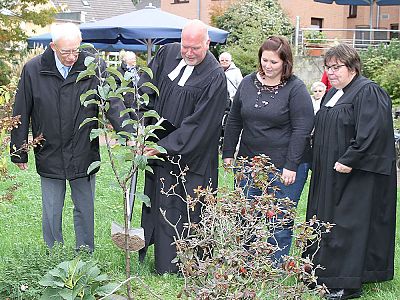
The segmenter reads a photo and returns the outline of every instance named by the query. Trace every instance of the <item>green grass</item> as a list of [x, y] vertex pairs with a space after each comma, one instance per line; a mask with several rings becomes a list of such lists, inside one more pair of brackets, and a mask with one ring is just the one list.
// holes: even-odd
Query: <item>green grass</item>
[[[38, 278], [61, 261], [72, 258], [74, 254], [72, 250], [75, 246], [73, 227], [72, 210], [73, 204], [68, 195], [66, 198], [63, 221], [63, 228], [65, 243], [64, 252], [54, 258], [48, 254], [42, 238], [41, 223], [41, 202], [39, 177], [36, 173], [32, 158], [28, 170], [24, 172], [17, 170], [15, 166], [10, 166], [11, 173], [16, 175], [14, 181], [22, 186], [14, 194], [14, 201], [0, 201], [0, 291], [2, 280], [15, 281], [16, 287], [33, 278]], [[122, 197], [119, 188], [114, 182], [114, 178], [110, 166], [105, 164], [97, 175], [95, 209], [95, 239], [96, 249], [92, 257], [98, 261], [102, 270], [115, 280], [120, 281], [124, 280], [124, 259], [123, 252], [113, 245], [110, 235], [110, 228], [112, 220], [122, 223], [123, 217]], [[133, 254], [132, 261], [133, 274], [138, 274], [145, 284], [133, 282], [134, 295], [136, 299], [155, 299], [148, 291], [149, 288], [163, 299], [176, 299], [184, 280], [176, 275], [156, 275], [153, 271], [154, 264], [151, 247], [144, 264], [138, 266], [137, 259], [137, 253]], [[399, 257], [400, 249], [400, 233], [397, 229], [396, 248], [396, 270], [395, 279], [389, 282], [365, 285], [363, 300], [391, 300], [400, 299]], [[11, 299], [38, 299], [30, 296], [29, 291], [33, 294], [41, 287], [32, 285], [28, 287], [28, 292], [20, 292], [21, 296]], [[298, 210], [300, 219], [304, 216], [306, 205], [307, 185], [303, 193]], [[134, 212], [132, 227], [138, 227], [140, 223], [140, 205], [136, 204]], [[220, 170], [220, 184], [232, 186], [232, 177]], [[0, 197], [8, 185], [0, 180]], [[139, 190], [143, 190], [143, 178], [139, 178], [138, 185]], [[400, 229], [400, 216], [397, 220], [397, 228]], [[103, 154], [103, 161], [108, 160]]]

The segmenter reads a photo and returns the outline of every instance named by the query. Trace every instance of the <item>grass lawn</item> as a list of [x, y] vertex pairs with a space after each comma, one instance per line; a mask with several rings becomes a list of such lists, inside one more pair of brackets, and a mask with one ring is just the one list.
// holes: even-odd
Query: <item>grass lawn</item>
[[[31, 158], [28, 171], [22, 172], [11, 166], [11, 173], [17, 176], [13, 180], [21, 186], [14, 193], [14, 200], [0, 202], [0, 299], [7, 294], [1, 294], [3, 283], [15, 282], [15, 289], [28, 282], [34, 282], [31, 278], [39, 278], [48, 270], [63, 260], [72, 259], [73, 255], [74, 239], [72, 211], [72, 201], [68, 195], [66, 199], [63, 221], [63, 228], [65, 243], [65, 254], [53, 258], [48, 255], [42, 238], [41, 223], [41, 199], [39, 179]], [[98, 262], [103, 272], [107, 273], [113, 280], [120, 281], [124, 280], [124, 258], [123, 253], [111, 242], [110, 231], [111, 221], [123, 222], [123, 209], [122, 198], [119, 188], [114, 182], [114, 178], [109, 165], [105, 164], [97, 175], [95, 210], [95, 239], [96, 249], [93, 256]], [[149, 288], [163, 299], [176, 299], [184, 280], [176, 275], [165, 275], [161, 276], [154, 274], [153, 269], [154, 263], [152, 255], [152, 247], [143, 265], [137, 265], [137, 254], [133, 254], [132, 265], [133, 273], [138, 274], [144, 283], [132, 282], [136, 299], [156, 299], [149, 292]], [[400, 217], [398, 212], [396, 243], [396, 272], [394, 280], [384, 283], [364, 285], [363, 300], [391, 300], [400, 299], [400, 278], [399, 274], [400, 262], [399, 256], [400, 250]], [[26, 291], [10, 299], [37, 299], [39, 286], [31, 283]], [[299, 218], [304, 217], [308, 187], [305, 187], [299, 206]], [[133, 220], [133, 227], [138, 227], [140, 223], [140, 207], [136, 204]], [[220, 185], [232, 185], [231, 177], [220, 171]], [[0, 197], [8, 187], [7, 183], [0, 182]], [[138, 189], [143, 190], [143, 178], [139, 178]], [[102, 159], [107, 160], [104, 154]]]

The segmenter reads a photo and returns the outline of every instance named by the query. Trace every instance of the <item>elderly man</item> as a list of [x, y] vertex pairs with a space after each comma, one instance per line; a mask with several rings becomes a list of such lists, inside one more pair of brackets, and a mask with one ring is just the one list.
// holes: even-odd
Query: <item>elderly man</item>
[[[166, 149], [169, 158], [176, 162], [180, 159], [179, 163], [182, 168], [188, 165], [189, 169], [185, 175], [185, 184], [179, 177], [179, 182], [175, 187], [175, 195], [169, 197], [159, 192], [162, 188], [161, 177], [166, 189], [175, 184], [178, 180], [171, 172], [179, 174], [179, 166], [168, 161], [153, 163], [154, 174], [146, 173], [145, 192], [151, 199], [151, 209], [143, 206], [142, 215], [142, 225], [145, 231], [146, 247], [140, 253], [140, 260], [144, 259], [148, 246], [154, 242], [155, 268], [158, 273], [177, 272], [176, 264], [170, 264], [176, 255], [176, 248], [173, 244], [175, 232], [166, 222], [160, 212], [160, 208], [166, 211], [166, 218], [174, 224], [181, 218], [178, 224], [179, 233], [183, 231], [182, 224], [188, 221], [186, 204], [180, 198], [186, 199], [186, 192], [193, 197], [193, 190], [199, 186], [207, 187], [211, 181], [213, 189], [217, 186], [218, 168], [218, 142], [222, 118], [227, 97], [226, 78], [223, 71], [218, 62], [208, 50], [210, 42], [206, 25], [198, 20], [192, 20], [182, 29], [181, 44], [171, 44], [163, 46], [149, 64], [154, 74], [152, 81], [145, 73], [139, 82], [150, 81], [159, 88], [159, 96], [150, 90], [141, 90], [149, 94], [151, 100], [149, 106], [178, 128], [165, 137], [158, 141], [158, 145]], [[199, 204], [191, 215], [191, 221], [198, 221], [200, 214]], [[156, 149], [149, 148], [145, 151], [148, 156], [160, 154]]]
[[219, 61], [225, 72], [225, 74], [227, 78], [227, 86], [230, 100], [232, 101], [235, 94], [239, 85], [243, 78], [242, 74], [239, 68], [237, 67], [236, 66], [232, 60], [232, 58], [231, 54], [227, 52], [222, 52], [219, 57]]
[[[71, 23], [52, 26], [52, 41], [44, 53], [30, 60], [23, 68], [15, 100], [13, 115], [20, 115], [22, 124], [11, 131], [11, 149], [19, 149], [27, 141], [30, 123], [32, 127], [32, 133], [34, 137], [43, 134], [45, 140], [40, 147], [35, 149], [36, 168], [41, 180], [42, 202], [42, 222], [43, 236], [48, 247], [53, 247], [55, 242], [63, 243], [62, 224], [62, 212], [64, 204], [67, 179], [71, 189], [71, 195], [74, 205], [73, 215], [76, 240], [76, 248], [87, 247], [90, 252], [94, 250], [94, 215], [95, 169], [89, 176], [86, 171], [92, 162], [100, 160], [98, 138], [90, 142], [89, 135], [92, 129], [97, 127], [97, 122], [91, 122], [79, 129], [80, 124], [87, 118], [98, 116], [98, 108], [94, 105], [83, 107], [80, 103], [80, 95], [91, 89], [95, 89], [99, 82], [95, 76], [76, 82], [78, 74], [85, 69], [84, 61], [88, 54], [80, 52], [81, 33], [78, 27]], [[116, 100], [109, 111], [109, 117], [114, 127], [118, 126], [119, 118], [119, 112], [125, 107]], [[27, 169], [28, 155], [21, 151], [12, 156], [12, 161], [22, 170]]]

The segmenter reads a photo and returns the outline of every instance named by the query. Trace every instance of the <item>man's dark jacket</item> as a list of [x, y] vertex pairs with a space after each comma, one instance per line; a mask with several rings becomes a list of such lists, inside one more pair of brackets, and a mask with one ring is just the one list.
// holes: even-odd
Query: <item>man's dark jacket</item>
[[[92, 129], [98, 126], [97, 122], [92, 121], [79, 128], [80, 124], [87, 118], [98, 117], [98, 106], [93, 104], [86, 107], [80, 104], [80, 95], [91, 89], [96, 89], [99, 82], [95, 76], [87, 77], [76, 83], [76, 79], [80, 71], [85, 70], [84, 59], [88, 54], [80, 53], [77, 61], [72, 67], [66, 79], [63, 78], [56, 67], [54, 53], [50, 47], [42, 54], [32, 59], [23, 68], [15, 100], [13, 116], [20, 115], [22, 124], [11, 131], [11, 150], [20, 148], [28, 139], [29, 124], [31, 123], [33, 137], [43, 134], [45, 140], [40, 147], [34, 148], [37, 173], [44, 177], [69, 180], [87, 176], [87, 169], [91, 163], [100, 160], [98, 137], [90, 142], [89, 136]], [[119, 129], [119, 111], [124, 108], [122, 102], [115, 101], [108, 112], [108, 116], [114, 127]], [[28, 162], [28, 154], [20, 151], [17, 156], [12, 156], [11, 160], [16, 163]]]

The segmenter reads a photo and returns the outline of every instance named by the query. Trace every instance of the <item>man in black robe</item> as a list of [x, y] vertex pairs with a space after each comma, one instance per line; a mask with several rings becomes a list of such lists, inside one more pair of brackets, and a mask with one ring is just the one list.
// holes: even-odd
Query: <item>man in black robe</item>
[[[335, 224], [330, 233], [324, 235], [318, 251], [312, 261], [323, 266], [325, 270], [317, 270], [319, 284], [323, 283], [331, 290], [326, 299], [352, 299], [360, 296], [362, 283], [383, 281], [393, 279], [394, 261], [396, 214], [396, 175], [394, 138], [390, 98], [385, 91], [373, 82], [359, 75], [360, 60], [355, 50], [345, 45], [339, 45], [326, 52], [325, 65], [333, 87], [322, 100], [321, 107], [316, 116], [313, 146], [313, 163], [307, 211], [307, 219], [311, 219], [315, 214], [318, 219]], [[305, 254], [311, 257], [315, 247], [308, 250]], [[347, 76], [346, 84], [338, 84]], [[343, 55], [342, 61], [334, 55]]]
[[[167, 151], [169, 159], [178, 160], [181, 167], [188, 166], [189, 170], [185, 175], [185, 183], [179, 177], [179, 183], [175, 188], [175, 196], [167, 196], [161, 193], [162, 185], [161, 178], [167, 191], [178, 179], [174, 174], [179, 174], [179, 167], [168, 160], [152, 164], [154, 174], [147, 172], [145, 182], [145, 194], [151, 198], [151, 208], [143, 206], [142, 213], [142, 226], [145, 231], [146, 247], [140, 251], [140, 260], [143, 261], [149, 245], [154, 243], [155, 268], [158, 273], [177, 272], [178, 267], [170, 262], [176, 257], [176, 247], [173, 243], [175, 232], [160, 213], [160, 208], [166, 211], [166, 218], [173, 224], [178, 223], [178, 231], [182, 233], [184, 223], [188, 221], [188, 210], [185, 202], [180, 197], [186, 199], [187, 194], [193, 196], [193, 190], [199, 186], [207, 187], [211, 182], [212, 187], [216, 189], [218, 174], [218, 143], [227, 95], [226, 78], [223, 70], [216, 59], [208, 50], [210, 42], [205, 24], [197, 20], [193, 20], [182, 29], [181, 42], [163, 46], [149, 64], [155, 77], [151, 81], [146, 73], [141, 78], [139, 84], [150, 80], [159, 90], [159, 96], [149, 89], [141, 89], [150, 96], [149, 108], [156, 110], [160, 115], [178, 128], [157, 143]], [[190, 214], [192, 222], [198, 221], [200, 214], [199, 204]], [[158, 155], [157, 149], [147, 148], [144, 153], [149, 156]]]

